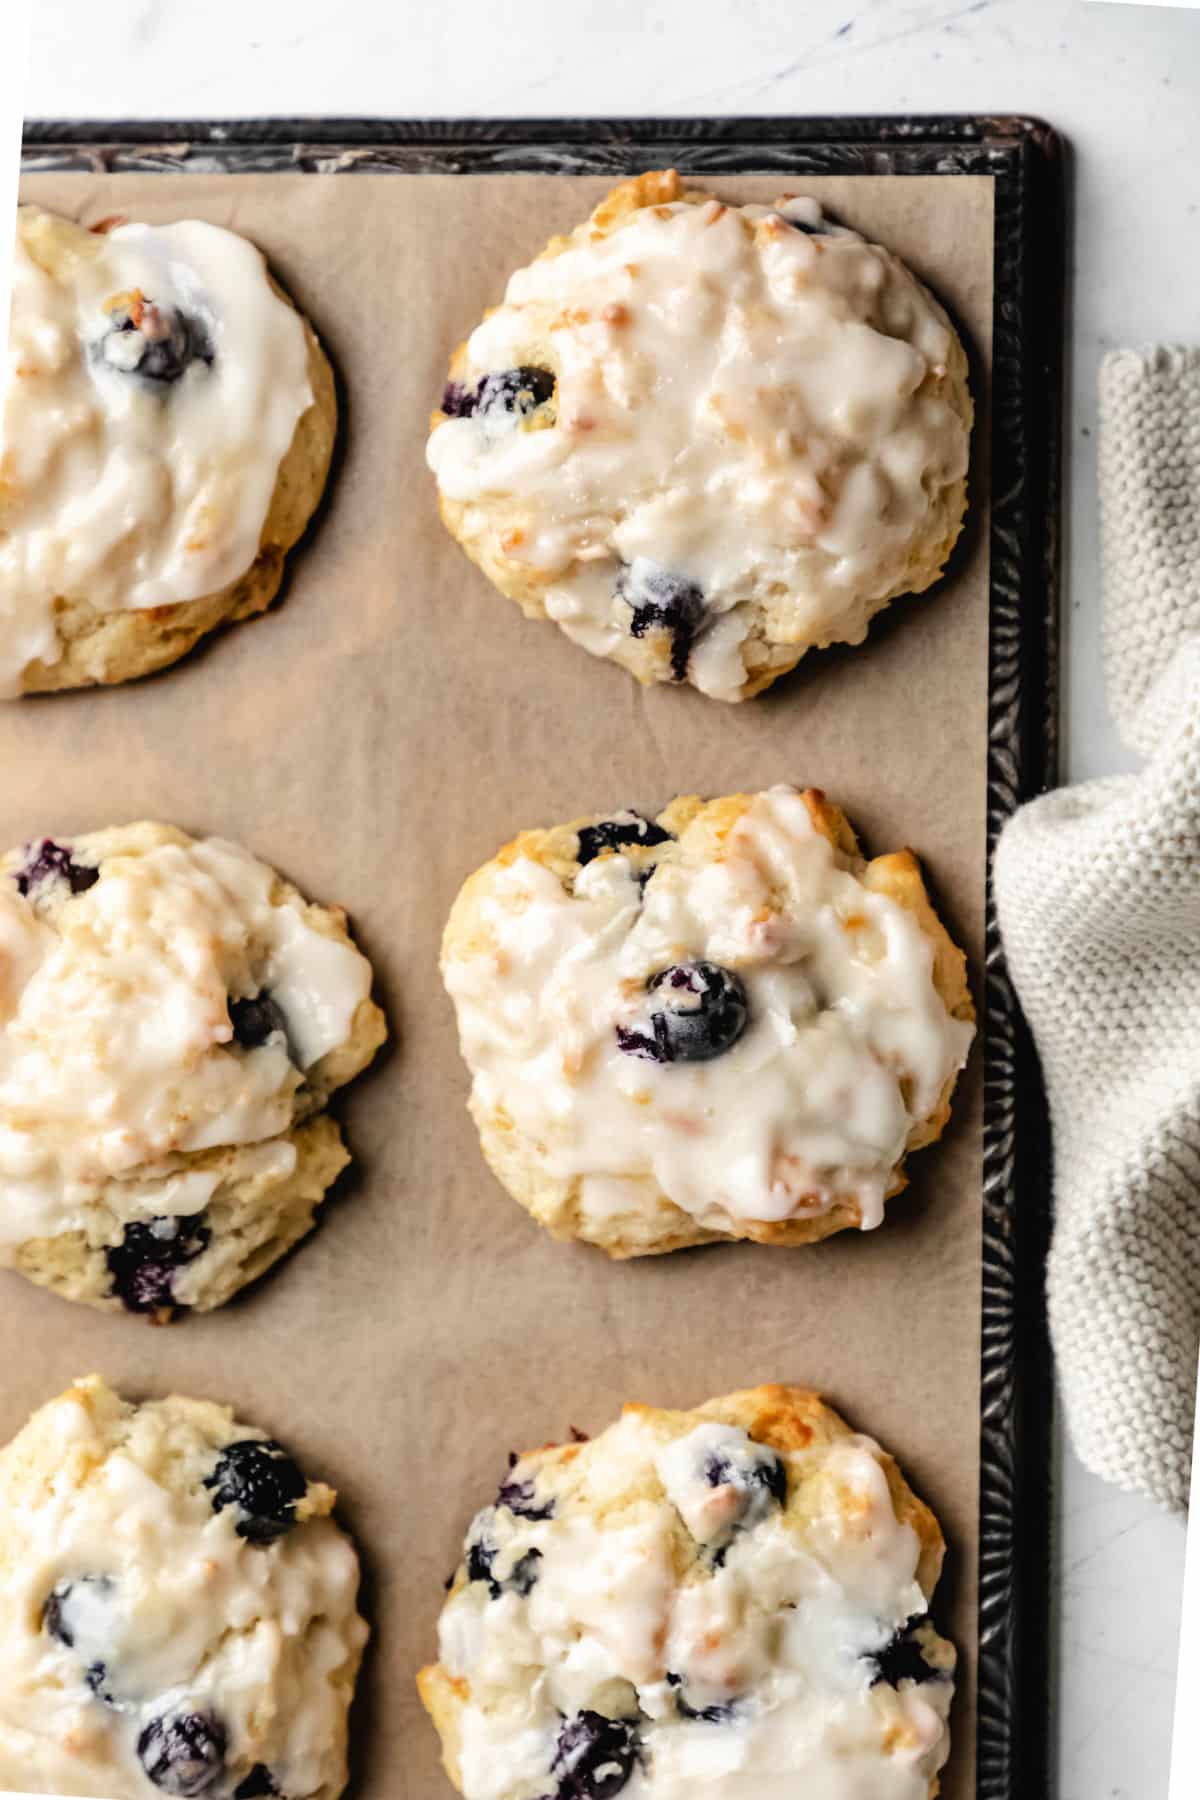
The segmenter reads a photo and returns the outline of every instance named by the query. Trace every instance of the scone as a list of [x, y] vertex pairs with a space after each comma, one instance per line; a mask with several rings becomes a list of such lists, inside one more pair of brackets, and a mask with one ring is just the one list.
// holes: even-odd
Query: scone
[[863, 860], [847, 818], [817, 791], [779, 786], [758, 794], [677, 799], [654, 823], [631, 812], [521, 834], [463, 885], [445, 930], [442, 963], [472, 1081], [470, 1106], [486, 1158], [503, 1184], [554, 1236], [583, 1238], [618, 1258], [657, 1253], [721, 1237], [779, 1245], [807, 1244], [849, 1226], [872, 1230], [883, 1220], [885, 1201], [905, 1185], [905, 1156], [941, 1135], [974, 1029], [964, 959], [935, 914], [911, 851]]
[[216, 625], [263, 611], [279, 589], [286, 551], [299, 539], [325, 485], [337, 426], [333, 373], [313, 331], [270, 277], [260, 251], [237, 234], [200, 221], [88, 229], [29, 205], [18, 210], [7, 391], [0, 423], [0, 695], [125, 681], [175, 661]]
[[642, 682], [686, 681], [714, 698], [736, 702], [762, 691], [813, 647], [862, 642], [872, 616], [897, 596], [926, 590], [941, 574], [964, 518], [971, 411], [966, 353], [941, 306], [892, 253], [827, 220], [809, 197], [736, 207], [689, 188], [670, 170], [622, 182], [584, 223], [510, 278], [505, 297], [455, 353], [428, 447], [445, 525], [492, 582], [532, 617], [549, 617], [585, 649], [620, 663]]
[[211, 1309], [258, 1276], [310, 1229], [317, 1206], [349, 1158], [336, 1125], [322, 1111], [332, 1092], [365, 1067], [385, 1036], [384, 1018], [370, 997], [372, 969], [348, 937], [344, 913], [309, 904], [285, 881], [239, 846], [217, 839], [194, 840], [173, 827], [142, 822], [60, 841], [46, 839], [0, 858], [0, 1262], [72, 1300], [164, 1318], [177, 1308]]
[[770, 1385], [729, 1396], [685, 1413], [632, 1406], [594, 1441], [537, 1450], [514, 1460], [493, 1504], [475, 1517], [440, 1620], [438, 1663], [421, 1671], [419, 1690], [441, 1736], [447, 1772], [468, 1800], [756, 1800], [769, 1794], [837, 1800], [930, 1800], [947, 1755], [955, 1653], [927, 1617], [945, 1551], [938, 1524], [876, 1442], [855, 1434], [814, 1393]]
[[284, 1449], [216, 1404], [177, 1397], [130, 1406], [93, 1375], [41, 1409], [0, 1455], [0, 1785], [25, 1792], [131, 1800], [204, 1795], [213, 1800], [336, 1800], [346, 1782], [347, 1715], [368, 1630], [356, 1610], [359, 1567], [353, 1546], [331, 1517], [337, 1495], [322, 1483], [309, 1482]]

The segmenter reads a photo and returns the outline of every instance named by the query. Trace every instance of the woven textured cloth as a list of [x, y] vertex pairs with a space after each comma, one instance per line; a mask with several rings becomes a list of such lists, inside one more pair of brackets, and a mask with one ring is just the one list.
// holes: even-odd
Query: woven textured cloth
[[1101, 1476], [1176, 1508], [1186, 1506], [1200, 1325], [1200, 351], [1161, 349], [1109, 356], [1101, 375], [1100, 474], [1104, 561], [1105, 661], [1110, 703], [1124, 739], [1145, 758], [1144, 771], [1061, 790], [1021, 808], [999, 839], [994, 872], [999, 921], [1013, 979], [1040, 1051], [1049, 1096], [1054, 1140], [1055, 1228], [1047, 1279], [1050, 1320], [1068, 1426], [1081, 1459]]

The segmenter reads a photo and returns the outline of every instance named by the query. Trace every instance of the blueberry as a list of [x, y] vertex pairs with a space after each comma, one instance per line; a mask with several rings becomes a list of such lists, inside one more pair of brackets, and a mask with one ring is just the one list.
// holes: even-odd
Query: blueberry
[[896, 1688], [904, 1679], [920, 1683], [946, 1678], [946, 1672], [932, 1666], [926, 1661], [919, 1634], [929, 1623], [928, 1614], [915, 1616], [899, 1628], [881, 1649], [870, 1653], [865, 1660], [873, 1667], [871, 1686], [885, 1683]]
[[66, 881], [73, 896], [86, 891], [99, 879], [100, 870], [96, 867], [75, 862], [71, 856], [70, 847], [47, 838], [27, 847], [25, 864], [15, 877], [18, 889], [23, 896], [28, 896], [31, 890], [51, 881]]
[[65, 1607], [75, 1584], [61, 1581], [52, 1592], [45, 1603], [42, 1617], [44, 1626], [51, 1637], [68, 1648], [74, 1648], [74, 1632], [65, 1615]]
[[708, 1485], [715, 1487], [729, 1485], [742, 1489], [753, 1500], [756, 1490], [763, 1491], [782, 1508], [787, 1502], [787, 1474], [782, 1460], [768, 1446], [752, 1445], [755, 1461], [747, 1466], [740, 1466], [717, 1452], [706, 1457], [703, 1468], [703, 1476]]
[[619, 819], [604, 820], [595, 825], [582, 827], [578, 834], [577, 862], [584, 867], [605, 850], [620, 850], [626, 847], [654, 847], [673, 840], [673, 836], [658, 825], [635, 814], [629, 814]]
[[152, 1783], [168, 1795], [186, 1797], [206, 1793], [224, 1773], [227, 1738], [223, 1725], [213, 1715], [176, 1710], [151, 1720], [137, 1740], [137, 1752], [145, 1774]]
[[547, 1521], [555, 1516], [555, 1500], [551, 1498], [541, 1504], [536, 1501], [535, 1482], [531, 1479], [523, 1482], [508, 1482], [502, 1485], [498, 1492], [496, 1504], [505, 1508], [516, 1516], [532, 1521]]
[[607, 1800], [621, 1791], [631, 1779], [637, 1760], [637, 1721], [609, 1718], [588, 1709], [565, 1721], [559, 1733], [551, 1772], [559, 1777], [556, 1800]]
[[676, 1691], [676, 1706], [680, 1716], [690, 1720], [696, 1720], [711, 1723], [725, 1723], [732, 1719], [736, 1712], [736, 1702], [720, 1703], [697, 1709], [689, 1705], [683, 1694], [684, 1678], [676, 1673], [668, 1672], [666, 1676], [667, 1683]]
[[[99, 1605], [102, 1609], [114, 1593], [114, 1583], [108, 1576], [88, 1575], [58, 1583], [46, 1601], [42, 1617], [43, 1626], [51, 1637], [69, 1649], [74, 1649], [81, 1630], [87, 1640], [86, 1610], [81, 1624], [78, 1617], [78, 1608]], [[109, 1685], [108, 1671], [105, 1662], [96, 1658], [84, 1669], [84, 1680], [94, 1695], [107, 1705], [115, 1704]]]
[[272, 997], [264, 991], [252, 997], [228, 1000], [228, 1010], [235, 1040], [243, 1049], [254, 1049], [260, 1047], [273, 1035], [278, 1033], [287, 1036], [287, 1026], [284, 1014]]
[[784, 1507], [787, 1499], [787, 1474], [783, 1462], [771, 1448], [748, 1440], [742, 1453], [737, 1456], [716, 1451], [705, 1456], [699, 1470], [700, 1478], [712, 1488], [731, 1488], [737, 1497], [737, 1510], [727, 1529], [718, 1539], [707, 1546], [714, 1570], [722, 1567], [737, 1535], [761, 1522], [775, 1505]]
[[685, 681], [692, 648], [704, 620], [705, 606], [703, 592], [696, 583], [663, 569], [643, 558], [638, 558], [631, 564], [622, 566], [616, 581], [616, 595], [631, 607], [630, 634], [641, 640], [650, 630], [664, 630], [670, 634], [672, 678], [677, 681]]
[[532, 1547], [513, 1563], [508, 1575], [498, 1578], [494, 1572], [494, 1567], [500, 1548], [484, 1529], [467, 1547], [466, 1567], [468, 1582], [486, 1582], [491, 1600], [498, 1600], [502, 1594], [511, 1592], [526, 1598], [539, 1579], [539, 1566], [542, 1560], [542, 1551]]
[[212, 1234], [201, 1218], [189, 1217], [157, 1217], [148, 1222], [129, 1222], [124, 1228], [121, 1244], [106, 1251], [106, 1260], [111, 1279], [111, 1290], [132, 1313], [152, 1312], [175, 1304], [172, 1290], [175, 1271], [201, 1254], [209, 1242]]
[[278, 1443], [271, 1440], [239, 1440], [224, 1447], [214, 1470], [202, 1484], [211, 1491], [211, 1505], [216, 1514], [231, 1505], [237, 1513], [236, 1534], [256, 1545], [267, 1545], [285, 1535], [295, 1523], [295, 1507], [305, 1494], [307, 1483], [297, 1464]]
[[542, 1558], [542, 1551], [532, 1548], [515, 1562], [509, 1575], [501, 1584], [502, 1591], [515, 1593], [522, 1597], [527, 1597], [539, 1579], [539, 1568]]
[[487, 375], [479, 385], [476, 395], [476, 412], [484, 414], [503, 412], [527, 416], [549, 400], [555, 391], [555, 377], [551, 371], [534, 366], [524, 366]]
[[255, 1765], [250, 1772], [234, 1791], [233, 1800], [265, 1800], [269, 1797], [279, 1796], [280, 1792], [269, 1769], [262, 1763]]
[[487, 375], [472, 389], [458, 383], [448, 383], [443, 395], [442, 410], [450, 417], [468, 417], [501, 413], [528, 416], [549, 400], [555, 391], [555, 376], [548, 369], [527, 365]]
[[498, 1554], [498, 1546], [484, 1534], [468, 1545], [466, 1560], [467, 1579], [469, 1583], [486, 1582], [493, 1599], [498, 1598], [501, 1591], [499, 1584], [492, 1577], [492, 1566]]
[[731, 1049], [748, 1024], [749, 1010], [744, 986], [736, 974], [712, 963], [698, 961], [671, 966], [655, 975], [648, 984], [648, 991], [661, 1001], [661, 1006], [649, 1013], [649, 1031], [620, 1027], [616, 1030], [620, 1050], [659, 1063], [707, 1061]]
[[198, 361], [211, 366], [215, 354], [205, 326], [196, 318], [170, 306], [159, 306], [138, 294], [129, 305], [117, 308], [109, 315], [109, 326], [95, 352], [107, 368], [165, 386], [178, 380], [192, 363]]

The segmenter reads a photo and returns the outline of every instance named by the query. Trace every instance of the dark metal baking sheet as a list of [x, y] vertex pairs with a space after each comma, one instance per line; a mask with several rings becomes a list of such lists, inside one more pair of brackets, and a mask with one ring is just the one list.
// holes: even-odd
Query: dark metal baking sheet
[[[995, 182], [995, 235], [992, 391], [988, 799], [988, 851], [1012, 810], [1055, 780], [1057, 727], [1057, 632], [1065, 249], [1063, 146], [1054, 130], [1036, 119], [958, 116], [804, 119], [407, 120], [30, 121], [24, 129], [23, 170], [247, 174], [281, 172], [628, 174], [669, 162], [685, 173], [987, 175]], [[1048, 1790], [1047, 1610], [1050, 1514], [1050, 1371], [1041, 1279], [1050, 1219], [1048, 1129], [1036, 1056], [1015, 1002], [999, 939], [988, 882], [984, 1039], [985, 1099], [977, 1800], [1032, 1800]]]

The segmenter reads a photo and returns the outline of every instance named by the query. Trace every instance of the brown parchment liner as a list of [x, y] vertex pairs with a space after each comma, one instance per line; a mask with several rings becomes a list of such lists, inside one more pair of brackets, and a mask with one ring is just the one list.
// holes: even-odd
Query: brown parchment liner
[[[313, 1474], [333, 1481], [363, 1552], [373, 1637], [354, 1718], [356, 1800], [441, 1800], [450, 1793], [412, 1678], [433, 1652], [443, 1584], [472, 1511], [492, 1495], [509, 1450], [604, 1427], [627, 1398], [677, 1407], [769, 1380], [811, 1385], [892, 1451], [941, 1522], [952, 1549], [936, 1613], [963, 1653], [945, 1800], [973, 1794], [980, 1337], [981, 1056], [975, 1051], [946, 1141], [919, 1155], [883, 1229], [792, 1251], [725, 1245], [624, 1265], [543, 1235], [487, 1173], [464, 1107], [467, 1084], [436, 962], [441, 926], [462, 878], [521, 828], [630, 805], [655, 813], [678, 792], [724, 793], [786, 780], [823, 787], [849, 814], [870, 854], [909, 845], [919, 852], [948, 926], [968, 951], [978, 999], [984, 904], [987, 615], [986, 396], [979, 391], [991, 336], [992, 183], [985, 177], [815, 177], [790, 183], [900, 253], [938, 292], [964, 328], [976, 359], [976, 425], [969, 532], [946, 582], [876, 620], [867, 646], [812, 656], [765, 697], [731, 708], [684, 689], [646, 690], [497, 596], [441, 529], [423, 456], [426, 423], [451, 351], [516, 267], [595, 204], [607, 181], [547, 176], [227, 176], [34, 176], [23, 195], [91, 223], [115, 212], [154, 221], [198, 215], [251, 235], [319, 331], [344, 382], [343, 458], [326, 508], [272, 614], [224, 633], [179, 666], [127, 688], [0, 704], [1, 843], [150, 816], [242, 840], [316, 899], [342, 902], [373, 965], [397, 1043], [338, 1106], [357, 1165], [317, 1233], [256, 1289], [220, 1312], [163, 1329], [91, 1313], [0, 1272], [0, 1439], [8, 1439], [35, 1406], [93, 1368], [131, 1395], [180, 1391], [220, 1399], [289, 1442]], [[775, 198], [777, 177], [711, 180], [723, 199]]]

